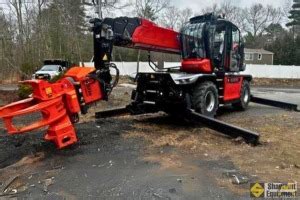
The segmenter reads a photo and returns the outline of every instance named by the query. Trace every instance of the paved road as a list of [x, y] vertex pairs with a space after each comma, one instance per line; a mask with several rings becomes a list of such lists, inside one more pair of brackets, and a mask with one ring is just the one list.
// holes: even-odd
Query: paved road
[[0, 91], [11, 91], [18, 90], [18, 85], [16, 84], [0, 84]]
[[259, 97], [267, 98], [280, 101], [287, 102], [300, 105], [300, 89], [294, 88], [295, 89], [287, 88], [279, 88], [261, 87], [254, 87], [256, 88], [252, 88], [252, 92], [254, 96], [255, 95]]

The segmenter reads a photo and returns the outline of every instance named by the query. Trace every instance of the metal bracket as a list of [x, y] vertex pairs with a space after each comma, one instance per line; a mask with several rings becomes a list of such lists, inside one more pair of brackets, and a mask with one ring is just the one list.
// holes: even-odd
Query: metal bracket
[[[221, 121], [213, 118], [208, 117], [204, 115], [197, 113], [193, 110], [191, 109], [187, 109], [185, 113], [184, 112], [185, 116], [191, 119], [199, 122], [207, 127], [211, 129], [222, 133], [230, 136], [234, 138], [240, 137], [244, 138], [247, 143], [250, 143], [255, 145], [259, 143], [259, 134], [255, 132], [238, 127]], [[130, 110], [126, 107], [119, 107], [121, 108], [117, 108], [103, 111], [97, 112], [95, 116], [97, 119], [102, 118], [114, 117], [123, 115], [130, 114]]]
[[119, 116], [123, 115], [130, 114], [128, 109], [126, 108], [128, 107], [118, 107], [120, 108], [116, 108], [102, 111], [98, 112], [95, 113], [95, 118], [97, 119], [102, 118], [106, 118]]
[[207, 127], [211, 129], [230, 136], [234, 138], [240, 137], [244, 138], [247, 143], [250, 143], [256, 145], [259, 143], [259, 139], [260, 135], [258, 133], [248, 130], [227, 123], [216, 119], [215, 118], [211, 118], [204, 115], [198, 113], [191, 109], [188, 109], [186, 113], [188, 117], [189, 117], [194, 120], [198, 121]]

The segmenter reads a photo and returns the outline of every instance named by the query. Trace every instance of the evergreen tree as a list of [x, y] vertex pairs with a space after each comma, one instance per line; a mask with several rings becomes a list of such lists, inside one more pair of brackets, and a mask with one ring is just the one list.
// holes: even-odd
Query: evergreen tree
[[294, 1], [292, 8], [292, 10], [288, 13], [290, 13], [289, 18], [291, 21], [285, 25], [290, 26], [300, 26], [300, 0], [294, 0], [293, 3]]
[[138, 13], [139, 17], [145, 18], [151, 20], [151, 21], [155, 21], [157, 18], [157, 17], [154, 10], [151, 6], [147, 5], [146, 4], [145, 9], [144, 7], [141, 11], [141, 13]]
[[290, 32], [285, 32], [287, 33], [283, 33], [281, 37], [277, 37], [273, 42], [266, 45], [265, 49], [270, 51], [274, 53], [274, 64], [277, 65], [300, 65], [299, 52], [300, 54], [299, 49], [300, 37], [298, 36], [294, 42], [293, 38], [293, 34]]
[[[60, 58], [69, 60], [75, 63], [79, 61], [88, 60], [92, 57], [92, 36], [87, 31], [87, 25], [85, 22], [85, 16], [84, 9], [81, 3], [81, 0], [53, 0], [49, 6], [41, 12], [39, 19], [42, 22], [39, 22], [40, 26], [39, 29], [41, 29], [43, 33], [43, 41], [41, 41], [41, 45], [43, 42], [43, 49], [48, 49], [42, 57], [55, 58]], [[85, 48], [89, 45], [89, 48]]]

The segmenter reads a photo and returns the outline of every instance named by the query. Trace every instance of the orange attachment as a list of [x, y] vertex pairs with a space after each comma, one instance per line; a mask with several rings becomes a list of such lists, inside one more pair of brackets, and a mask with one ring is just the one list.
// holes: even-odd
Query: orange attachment
[[86, 78], [88, 74], [89, 74], [94, 71], [95, 71], [95, 68], [89, 67], [73, 67], [67, 71], [64, 76], [65, 77], [69, 77], [73, 78], [76, 81], [81, 81], [81, 80]]
[[66, 107], [70, 114], [71, 113], [78, 113], [80, 111], [80, 107], [79, 105], [77, 96], [75, 90], [73, 90], [71, 91], [66, 93], [65, 96], [65, 101]]
[[55, 143], [58, 148], [60, 149], [73, 144], [77, 142], [77, 138], [74, 127], [73, 126], [68, 116], [66, 115], [65, 115], [57, 121], [51, 124], [50, 125], [46, 135], [45, 136], [45, 140], [51, 141]]
[[84, 99], [86, 103], [91, 103], [103, 98], [103, 94], [101, 88], [100, 89], [100, 84], [97, 80], [90, 78], [86, 78], [85, 80], [81, 82], [81, 88]]
[[[33, 89], [33, 93], [31, 98], [16, 102], [0, 108], [0, 116], [4, 121], [5, 126], [9, 134], [19, 134], [41, 128], [47, 126], [48, 128], [47, 132], [44, 138], [46, 140], [54, 142], [59, 149], [66, 147], [77, 142], [77, 137], [72, 123], [78, 122], [78, 114], [80, 111], [80, 102], [84, 105], [102, 99], [103, 95], [99, 81], [98, 81], [87, 76], [96, 69], [92, 68], [74, 67], [69, 70], [62, 79], [54, 83], [50, 83], [44, 80], [31, 80], [23, 81], [22, 83], [31, 85]], [[18, 127], [13, 124], [13, 118], [21, 116], [26, 116], [30, 119], [33, 113], [40, 113], [41, 119], [34, 120], [31, 124]]]
[[[58, 148], [62, 148], [74, 143], [77, 142], [75, 131], [65, 108], [63, 104], [62, 96], [46, 101], [36, 101], [36, 99], [30, 98], [14, 103], [8, 105], [0, 109], [0, 117], [3, 118], [5, 126], [9, 134], [19, 134], [46, 126], [49, 126], [45, 139], [54, 141]], [[13, 118], [19, 116], [24, 116], [29, 115], [36, 112], [40, 112], [42, 116], [42, 119], [34, 122], [26, 126], [22, 127], [16, 127], [13, 123]]]
[[72, 68], [66, 72], [65, 77], [70, 77], [79, 84], [81, 89], [83, 98], [85, 103], [87, 104], [100, 100], [104, 98], [103, 92], [101, 87], [99, 81], [96, 80], [92, 78], [87, 77], [90, 73], [95, 71], [95, 68], [87, 67], [74, 67]]
[[59, 96], [61, 96], [68, 92], [73, 91], [75, 90], [74, 86], [72, 82], [66, 78], [64, 78], [54, 83], [49, 83], [48, 81], [42, 80], [28, 80], [20, 82], [21, 83], [29, 85], [31, 85], [33, 89], [33, 92], [32, 97], [35, 99], [43, 100], [47, 100], [55, 98]]
[[[80, 107], [77, 98], [75, 89], [72, 83], [68, 79], [64, 79], [52, 84], [43, 80], [34, 80], [24, 81], [23, 83], [32, 85], [33, 91], [32, 98], [31, 98], [16, 102], [0, 108], [0, 116], [4, 121], [5, 126], [9, 134], [19, 134], [41, 128], [48, 125], [48, 130], [45, 139], [55, 142], [58, 148], [62, 148], [74, 143], [77, 142], [77, 139], [75, 131], [70, 119], [80, 111]], [[20, 116], [27, 116], [30, 118], [32, 113], [40, 113], [43, 119], [38, 119], [30, 124], [22, 127], [16, 127], [13, 123], [13, 118]]]

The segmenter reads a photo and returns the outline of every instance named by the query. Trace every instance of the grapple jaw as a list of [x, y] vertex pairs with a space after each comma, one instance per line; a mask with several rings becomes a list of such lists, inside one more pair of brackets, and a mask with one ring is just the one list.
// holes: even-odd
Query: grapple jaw
[[[88, 77], [89, 73], [93, 72], [93, 69], [88, 69], [80, 67], [74, 67], [69, 70], [62, 79], [54, 83], [50, 83], [44, 80], [33, 80], [23, 81], [22, 84], [27, 84], [32, 86], [33, 92], [30, 98], [16, 102], [10, 104], [0, 108], [0, 118], [3, 119], [5, 127], [10, 135], [20, 134], [47, 126], [49, 127], [44, 138], [49, 141], [54, 142], [59, 149], [66, 147], [77, 142], [77, 138], [73, 124], [78, 121], [78, 114], [80, 111], [82, 106], [95, 101], [100, 100], [103, 96], [99, 82]], [[33, 113], [39, 113], [43, 116], [30, 124], [19, 127], [13, 124], [13, 118], [21, 116], [27, 116], [30, 118]]]

